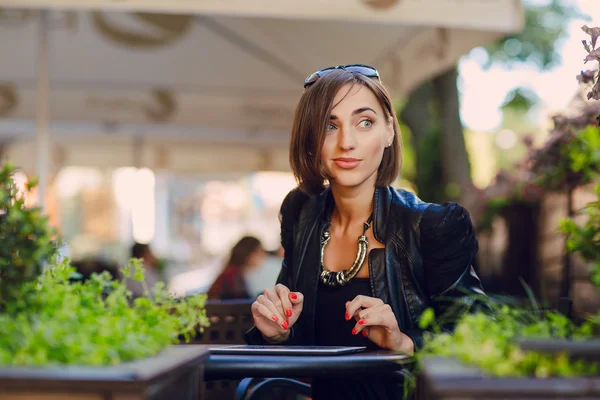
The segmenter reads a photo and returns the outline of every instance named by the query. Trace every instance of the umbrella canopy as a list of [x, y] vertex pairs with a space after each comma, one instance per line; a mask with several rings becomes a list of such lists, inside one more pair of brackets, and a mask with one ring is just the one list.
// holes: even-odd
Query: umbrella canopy
[[[208, 159], [222, 160], [227, 153], [236, 169], [287, 169], [286, 156], [269, 156], [269, 150], [286, 147], [293, 114], [306, 75], [325, 66], [350, 63], [372, 64], [379, 69], [384, 83], [396, 98], [406, 94], [422, 81], [452, 66], [465, 52], [522, 28], [524, 11], [517, 0], [314, 0], [292, 1], [270, 0], [169, 0], [125, 0], [120, 2], [93, 0], [0, 0], [0, 50], [4, 56], [0, 68], [0, 137], [26, 139], [35, 135], [39, 29], [38, 8], [49, 9], [48, 46], [50, 138], [55, 154], [54, 158], [64, 165], [144, 164], [149, 167], [180, 168], [223, 169], [217, 162], [192, 162], [200, 145]], [[27, 170], [32, 157], [16, 157], [28, 154], [26, 143], [12, 157]]]

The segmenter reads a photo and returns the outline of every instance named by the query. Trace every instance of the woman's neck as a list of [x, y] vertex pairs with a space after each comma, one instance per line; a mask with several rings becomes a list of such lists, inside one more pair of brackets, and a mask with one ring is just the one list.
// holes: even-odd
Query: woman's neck
[[332, 225], [344, 232], [355, 229], [357, 224], [361, 225], [367, 221], [373, 210], [374, 195], [375, 187], [367, 189], [363, 188], [342, 188], [332, 185], [331, 190], [335, 202], [335, 206], [331, 218]]

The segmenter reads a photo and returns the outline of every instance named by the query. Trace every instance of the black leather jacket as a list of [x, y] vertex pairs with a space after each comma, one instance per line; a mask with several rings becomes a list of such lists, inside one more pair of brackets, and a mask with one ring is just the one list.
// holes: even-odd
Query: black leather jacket
[[[385, 249], [373, 249], [369, 254], [369, 274], [372, 294], [391, 306], [398, 322], [400, 330], [412, 338], [417, 349], [422, 345], [422, 332], [418, 324], [418, 318], [426, 308], [433, 307], [437, 314], [441, 313], [442, 305], [457, 297], [463, 297], [471, 293], [483, 294], [481, 283], [472, 266], [478, 245], [468, 212], [456, 203], [435, 204], [422, 202], [417, 196], [404, 190], [388, 187], [375, 189], [374, 200], [373, 233], [375, 238], [385, 245]], [[320, 263], [320, 241], [321, 233], [333, 210], [333, 198], [329, 189], [317, 196], [309, 196], [296, 188], [287, 195], [281, 207], [281, 234], [285, 255], [278, 281], [294, 291], [303, 293], [305, 297], [302, 314], [291, 330], [291, 336], [285, 345], [314, 345], [315, 311]], [[262, 335], [254, 328], [246, 333], [246, 341], [251, 344], [265, 344]]]

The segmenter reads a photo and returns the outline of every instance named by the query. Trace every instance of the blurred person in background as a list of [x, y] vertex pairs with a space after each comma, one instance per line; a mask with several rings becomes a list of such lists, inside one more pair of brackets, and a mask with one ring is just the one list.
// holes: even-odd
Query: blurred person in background
[[228, 260], [225, 264], [225, 268], [208, 291], [208, 295], [209, 299], [221, 300], [242, 299], [247, 299], [251, 298], [245, 276], [245, 271], [253, 269], [262, 265], [266, 258], [266, 253], [260, 240], [251, 236], [245, 236], [238, 241], [233, 247]]
[[[138, 243], [137, 242], [132, 246], [130, 256], [133, 258], [143, 259], [145, 283], [150, 291], [157, 283], [162, 281], [161, 274], [161, 262], [154, 254], [148, 244]], [[128, 279], [126, 284], [128, 288], [132, 293], [134, 297], [139, 297], [144, 295], [144, 286], [141, 282], [130, 279]]]
[[267, 288], [272, 288], [275, 284], [281, 268], [281, 264], [283, 260], [283, 247], [279, 246], [277, 249], [266, 252], [266, 258], [262, 265], [255, 267], [257, 268], [246, 269], [244, 273], [246, 280], [248, 289], [251, 297], [256, 297], [260, 294]]

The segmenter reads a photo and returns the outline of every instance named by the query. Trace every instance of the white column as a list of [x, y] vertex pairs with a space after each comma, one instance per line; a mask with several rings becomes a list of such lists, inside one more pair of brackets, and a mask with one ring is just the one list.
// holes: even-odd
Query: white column
[[39, 14], [38, 61], [38, 82], [37, 105], [36, 115], [37, 121], [37, 133], [36, 137], [37, 151], [37, 175], [39, 180], [38, 191], [39, 204], [43, 211], [46, 212], [45, 196], [48, 185], [48, 181], [50, 165], [50, 146], [48, 128], [49, 130], [49, 92], [50, 88], [49, 79], [49, 10], [40, 10]]

